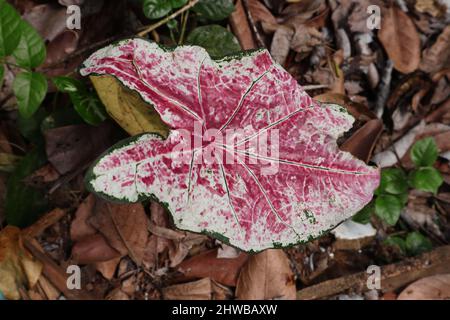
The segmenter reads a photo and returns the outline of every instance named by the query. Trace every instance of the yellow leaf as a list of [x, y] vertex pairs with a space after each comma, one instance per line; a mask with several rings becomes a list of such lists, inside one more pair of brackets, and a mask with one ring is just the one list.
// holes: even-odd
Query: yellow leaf
[[7, 299], [14, 300], [20, 299], [19, 288], [25, 285], [29, 288], [31, 288], [37, 283], [42, 271], [42, 264], [34, 259], [24, 248], [22, 242], [20, 229], [12, 226], [8, 226], [0, 231], [0, 290]]
[[147, 103], [140, 97], [138, 93], [125, 87], [115, 78], [108, 75], [102, 76], [91, 76], [90, 78], [102, 102], [105, 106], [107, 111], [114, 120], [126, 131], [131, 135], [135, 135], [147, 132], [157, 133], [164, 137], [168, 137], [169, 129], [162, 121], [158, 113], [154, 110], [152, 106]]

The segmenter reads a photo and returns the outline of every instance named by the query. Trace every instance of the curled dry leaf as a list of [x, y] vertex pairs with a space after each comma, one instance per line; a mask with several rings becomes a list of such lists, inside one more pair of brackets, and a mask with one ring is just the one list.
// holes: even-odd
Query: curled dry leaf
[[394, 62], [394, 68], [400, 72], [407, 74], [415, 71], [418, 67], [421, 59], [420, 42], [419, 35], [410, 17], [399, 8], [396, 6], [392, 6], [385, 10], [382, 16], [380, 29], [378, 32], [378, 38], [383, 45], [389, 57]]
[[433, 73], [450, 66], [450, 24], [442, 32], [438, 37], [435, 43], [431, 47], [424, 50], [422, 60], [420, 64], [420, 69], [424, 71], [429, 73]]
[[8, 226], [0, 231], [0, 291], [7, 299], [16, 300], [21, 298], [20, 289], [24, 286], [31, 288], [37, 283], [42, 271], [42, 264], [34, 259], [23, 246], [20, 229], [12, 226]]
[[440, 274], [420, 279], [411, 284], [403, 290], [400, 294], [397, 299], [400, 300], [450, 300], [450, 274]]
[[241, 253], [237, 258], [217, 258], [217, 250], [214, 249], [200, 254], [184, 261], [178, 266], [176, 270], [182, 273], [179, 281], [186, 281], [198, 278], [208, 277], [219, 283], [229, 286], [236, 286], [236, 285], [240, 270], [247, 260], [248, 256], [244, 253]]
[[[164, 140], [153, 134], [144, 134], [124, 141], [114, 147], [94, 164], [87, 174], [88, 187], [93, 191], [122, 201], [135, 202], [152, 196], [167, 204], [176, 226], [185, 230], [210, 234], [246, 251], [260, 251], [267, 248], [292, 245], [321, 235], [358, 211], [371, 200], [373, 193], [379, 182], [379, 170], [370, 166], [337, 148], [336, 139], [352, 127], [354, 120], [343, 108], [335, 105], [320, 105], [307, 94], [294, 78], [275, 62], [266, 50], [258, 50], [216, 61], [210, 58], [205, 50], [197, 46], [183, 46], [170, 50], [142, 39], [128, 39], [97, 51], [83, 64], [81, 74], [112, 74], [128, 87], [137, 90], [143, 98], [154, 106], [164, 122], [172, 128], [168, 138]], [[252, 145], [263, 135], [273, 135], [274, 129], [284, 138], [274, 144], [282, 157], [262, 156], [263, 151], [252, 148], [252, 152], [244, 152], [242, 161], [224, 161], [224, 153], [234, 155], [236, 139], [242, 145]], [[232, 141], [224, 145], [205, 137], [202, 146], [191, 145], [203, 133], [203, 129], [212, 129], [219, 133], [235, 132]], [[268, 172], [273, 163], [277, 168], [273, 175]]]
[[111, 76], [91, 76], [90, 78], [102, 102], [105, 106], [107, 111], [116, 122], [126, 131], [131, 135], [135, 135], [147, 132], [157, 133], [165, 137], [168, 135], [168, 127], [163, 123], [155, 110], [139, 96], [139, 94], [123, 86], [118, 80]]
[[113, 204], [98, 200], [96, 208], [97, 212], [89, 221], [95, 228], [104, 235], [110, 245], [123, 255], [129, 254], [135, 263], [139, 266], [141, 265], [148, 239], [148, 221], [143, 207], [141, 203], [131, 204]]
[[87, 222], [89, 217], [91, 217], [95, 206], [96, 200], [94, 195], [90, 194], [83, 201], [78, 207], [75, 213], [75, 216], [71, 223], [70, 234], [71, 240], [75, 242], [80, 240], [85, 237], [92, 235], [96, 233], [96, 229], [94, 228]]
[[236, 298], [243, 300], [283, 299], [296, 299], [296, 288], [294, 275], [290, 267], [289, 260], [285, 253], [281, 250], [273, 249], [269, 249], [255, 255], [250, 256], [247, 262], [242, 269], [238, 281], [236, 289]]

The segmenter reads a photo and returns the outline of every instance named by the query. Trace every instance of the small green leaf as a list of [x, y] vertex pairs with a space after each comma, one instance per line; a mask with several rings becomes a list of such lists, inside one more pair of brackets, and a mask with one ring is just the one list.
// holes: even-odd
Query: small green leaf
[[25, 68], [34, 68], [38, 66], [44, 62], [46, 55], [46, 48], [44, 43], [42, 39], [35, 29], [26, 21], [21, 21], [21, 25], [22, 33], [21, 39], [18, 45], [12, 54], [14, 57], [18, 65]]
[[395, 225], [399, 218], [403, 205], [401, 199], [394, 195], [381, 195], [376, 198], [375, 204], [375, 212], [377, 216], [389, 225]]
[[168, 0], [168, 2], [170, 2], [172, 8], [175, 9], [183, 6], [189, 1], [187, 0]]
[[443, 178], [438, 170], [432, 167], [423, 167], [418, 169], [411, 172], [410, 177], [410, 181], [412, 186], [416, 189], [436, 194], [438, 189], [443, 182]]
[[57, 76], [59, 77], [54, 77], [52, 80], [57, 89], [62, 92], [67, 93], [77, 92], [85, 90], [85, 88], [84, 84], [80, 81], [76, 79], [68, 77], [62, 76]]
[[82, 93], [74, 92], [70, 93], [70, 97], [75, 109], [85, 122], [92, 125], [97, 125], [104, 121], [108, 117], [104, 106], [96, 94], [88, 92]]
[[385, 244], [389, 246], [391, 246], [398, 247], [403, 254], [406, 254], [407, 250], [406, 249], [406, 245], [405, 240], [398, 236], [388, 236], [384, 241]]
[[21, 134], [27, 139], [31, 142], [36, 145], [44, 142], [43, 137], [41, 133], [40, 126], [43, 119], [47, 116], [47, 112], [45, 108], [41, 108], [30, 118], [25, 118], [19, 113], [17, 120], [17, 126]]
[[19, 43], [21, 36], [21, 25], [22, 19], [13, 7], [4, 0], [0, 0], [0, 57], [4, 57], [10, 55], [15, 49]]
[[241, 50], [240, 46], [237, 40], [232, 33], [223, 27], [218, 25], [208, 25], [206, 26], [198, 27], [191, 32], [186, 40], [186, 43], [189, 44], [201, 46], [205, 48], [210, 55], [214, 57], [218, 57], [235, 53]]
[[172, 30], [173, 30], [177, 29], [178, 25], [178, 21], [176, 19], [172, 19], [167, 22], [167, 27]]
[[165, 0], [144, 0], [143, 5], [143, 11], [145, 16], [150, 19], [157, 19], [162, 17], [166, 15], [170, 12], [172, 8], [171, 1]]
[[401, 194], [405, 193], [408, 189], [408, 183], [406, 175], [401, 169], [395, 168], [391, 168], [387, 169], [383, 169], [381, 173], [381, 179], [379, 189], [378, 187], [379, 194], [385, 193], [394, 194]]
[[374, 204], [375, 203], [371, 202], [362, 209], [357, 213], [353, 216], [352, 220], [355, 222], [363, 224], [366, 224], [370, 222], [370, 218], [372, 214], [373, 214], [375, 210]]
[[31, 117], [36, 111], [44, 99], [47, 91], [47, 81], [44, 75], [40, 73], [34, 72], [23, 72], [18, 74], [14, 80], [13, 85], [13, 89], [15, 96], [16, 96], [20, 114], [24, 117]]
[[414, 144], [411, 150], [411, 158], [414, 163], [417, 167], [428, 166], [432, 166], [437, 159], [438, 155], [438, 149], [434, 139], [430, 137], [418, 141]]
[[208, 20], [217, 21], [222, 20], [228, 17], [234, 10], [234, 6], [232, 0], [200, 0], [192, 9], [201, 16], [200, 17], [204, 18]]
[[407, 235], [405, 242], [408, 254], [413, 255], [417, 255], [430, 250], [432, 249], [432, 244], [430, 240], [418, 232], [412, 232]]
[[25, 227], [33, 223], [47, 208], [47, 201], [45, 195], [41, 192], [24, 184], [24, 179], [40, 167], [45, 164], [46, 160], [44, 148], [40, 147], [27, 154], [19, 163], [14, 171], [8, 179], [5, 203], [6, 220], [8, 224], [20, 227]]

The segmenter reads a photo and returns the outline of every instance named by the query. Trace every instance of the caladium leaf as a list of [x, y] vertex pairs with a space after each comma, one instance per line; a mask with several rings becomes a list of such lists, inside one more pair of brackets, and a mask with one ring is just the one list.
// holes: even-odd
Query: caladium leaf
[[[171, 130], [167, 140], [151, 133], [133, 137], [111, 148], [94, 164], [87, 174], [88, 187], [96, 193], [115, 200], [134, 202], [150, 197], [157, 198], [168, 207], [178, 228], [212, 235], [246, 251], [259, 251], [267, 248], [286, 246], [307, 241], [334, 227], [360, 210], [372, 199], [373, 192], [379, 183], [379, 171], [337, 148], [336, 139], [351, 127], [354, 120], [343, 108], [335, 105], [321, 105], [314, 101], [283, 68], [274, 62], [267, 50], [259, 50], [217, 60], [211, 59], [204, 49], [196, 46], [183, 46], [172, 49], [165, 49], [156, 44], [139, 39], [129, 39], [99, 50], [88, 59], [81, 68], [81, 74], [113, 75], [127, 87], [138, 92], [146, 102], [152, 105]], [[198, 137], [216, 128], [214, 139], [204, 138], [198, 143]], [[220, 141], [219, 136], [225, 131], [228, 139]], [[228, 157], [231, 153], [236, 155], [231, 162]], [[265, 146], [263, 137], [269, 137]]]

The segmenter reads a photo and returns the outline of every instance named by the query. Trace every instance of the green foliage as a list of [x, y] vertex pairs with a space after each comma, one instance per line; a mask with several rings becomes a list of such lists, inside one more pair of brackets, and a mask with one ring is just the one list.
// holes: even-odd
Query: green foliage
[[24, 21], [21, 21], [21, 39], [18, 45], [12, 54], [14, 57], [18, 65], [25, 68], [34, 68], [38, 66], [44, 62], [46, 55], [46, 48], [44, 42], [40, 36], [34, 28], [28, 23]]
[[407, 234], [405, 239], [399, 236], [390, 236], [385, 239], [384, 243], [389, 246], [393, 246], [398, 248], [401, 253], [411, 256], [413, 256], [432, 250], [432, 244], [430, 240], [418, 232], [414, 231]]
[[52, 80], [59, 91], [68, 93], [75, 109], [85, 122], [92, 125], [97, 125], [104, 121], [107, 117], [106, 110], [95, 92], [89, 91], [84, 84], [84, 83], [75, 79], [67, 77], [56, 77]]
[[0, 65], [0, 88], [2, 87], [4, 72], [4, 67], [1, 63]]
[[443, 178], [438, 170], [432, 167], [423, 167], [418, 169], [411, 172], [410, 177], [410, 182], [412, 186], [416, 189], [436, 194], [438, 189], [443, 182]]
[[209, 54], [213, 57], [218, 57], [235, 53], [241, 50], [240, 46], [237, 40], [232, 33], [223, 27], [218, 25], [208, 25], [204, 26], [198, 27], [192, 31], [186, 39], [186, 43], [201, 46], [207, 50]]
[[20, 114], [24, 117], [27, 118], [31, 117], [36, 111], [44, 99], [47, 92], [47, 81], [44, 75], [40, 73], [35, 72], [31, 72], [25, 71], [26, 72], [19, 73], [14, 80], [13, 85], [13, 89], [15, 96], [16, 96]]
[[390, 225], [395, 225], [398, 220], [400, 216], [401, 211], [404, 206], [400, 198], [394, 195], [379, 195], [375, 201], [375, 212], [378, 217], [385, 222]]
[[438, 149], [433, 137], [429, 137], [418, 141], [415, 143], [411, 150], [411, 158], [414, 163], [416, 167], [421, 167], [432, 166], [437, 159], [438, 155]]
[[19, 15], [14, 8], [10, 5], [4, 0], [0, 0], [0, 58], [10, 55], [15, 49], [18, 45], [21, 38], [21, 19]]
[[2, 62], [0, 70], [0, 83], [3, 76], [4, 70], [3, 63], [8, 64], [6, 57], [11, 55], [15, 58], [16, 65], [24, 70], [17, 75], [13, 83], [13, 91], [16, 97], [20, 114], [24, 117], [31, 117], [36, 111], [44, 99], [47, 91], [47, 82], [45, 77], [42, 73], [34, 72], [32, 69], [37, 67], [44, 62], [46, 55], [45, 44], [37, 32], [26, 21], [22, 20], [14, 8], [3, 0], [0, 0], [0, 62]]
[[146, 17], [150, 19], [157, 19], [163, 17], [169, 13], [172, 9], [172, 5], [171, 1], [165, 0], [144, 0], [143, 3], [143, 11]]
[[370, 222], [370, 218], [375, 211], [375, 207], [373, 202], [371, 202], [362, 209], [356, 214], [353, 216], [352, 220], [355, 222], [363, 224], [366, 224]]
[[8, 224], [20, 227], [25, 227], [34, 222], [47, 208], [47, 201], [44, 194], [28, 186], [24, 183], [24, 179], [40, 167], [45, 164], [46, 160], [45, 153], [42, 146], [32, 151], [21, 160], [14, 171], [8, 179], [5, 205], [6, 219]]
[[228, 17], [234, 10], [233, 0], [201, 0], [192, 8], [200, 17], [208, 20], [217, 21], [222, 20]]
[[433, 138], [426, 138], [415, 143], [411, 150], [411, 157], [416, 167], [407, 175], [403, 170], [396, 168], [388, 168], [382, 170], [380, 184], [375, 193], [376, 197], [375, 202], [375, 210], [371, 209], [373, 205], [372, 203], [358, 213], [354, 218], [356, 222], [369, 220], [372, 211], [383, 221], [390, 225], [395, 225], [398, 220], [402, 209], [407, 204], [409, 187], [428, 192], [437, 193], [438, 189], [443, 182], [443, 179], [439, 171], [432, 167], [438, 156], [438, 149]]

